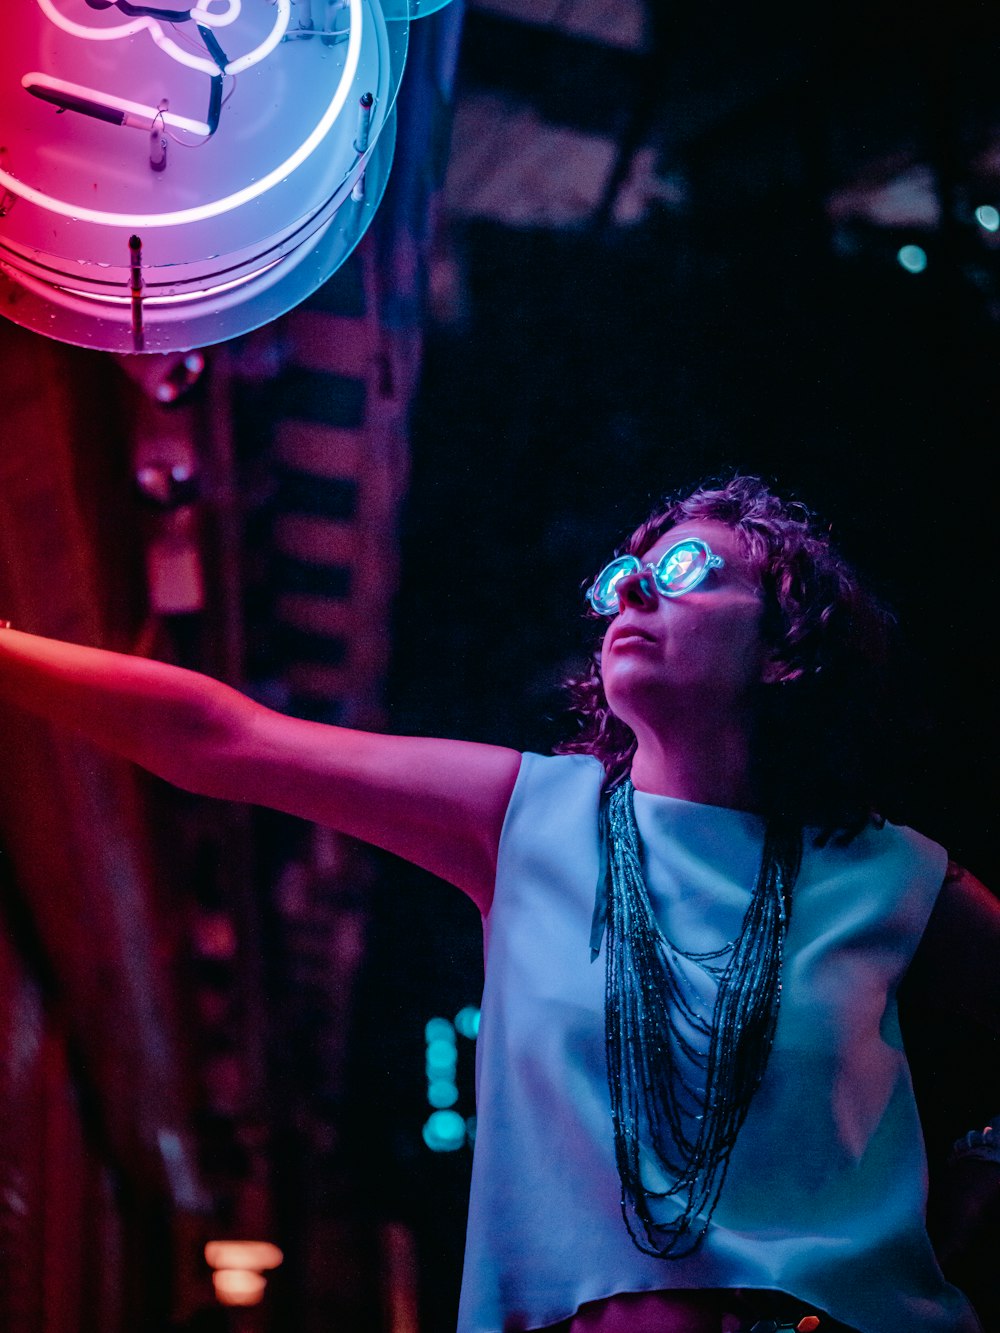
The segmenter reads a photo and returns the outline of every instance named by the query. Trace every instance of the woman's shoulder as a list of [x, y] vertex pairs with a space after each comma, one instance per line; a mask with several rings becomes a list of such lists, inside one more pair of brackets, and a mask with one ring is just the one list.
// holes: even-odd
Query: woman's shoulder
[[604, 769], [600, 761], [593, 755], [576, 753], [564, 754], [547, 754], [528, 751], [522, 753], [518, 784], [535, 792], [550, 788], [567, 788], [574, 787], [600, 790], [604, 777]]
[[847, 835], [819, 835], [812, 844], [821, 849], [828, 849], [835, 855], [841, 851], [846, 859], [861, 862], [870, 861], [873, 865], [881, 859], [896, 858], [910, 874], [922, 872], [936, 894], [941, 884], [949, 861], [946, 849], [918, 830], [907, 825], [893, 822], [874, 816], [859, 830], [853, 830]]
[[550, 835], [562, 829], [569, 831], [581, 820], [595, 826], [604, 774], [603, 766], [595, 757], [583, 754], [553, 755], [525, 752], [522, 756], [518, 775], [507, 810], [502, 839], [508, 842], [526, 828], [543, 830]]

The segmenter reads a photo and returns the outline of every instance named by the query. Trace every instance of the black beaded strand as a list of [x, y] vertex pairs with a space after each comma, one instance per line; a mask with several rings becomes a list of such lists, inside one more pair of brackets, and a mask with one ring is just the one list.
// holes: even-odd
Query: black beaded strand
[[[685, 952], [662, 932], [653, 913], [644, 877], [631, 780], [626, 780], [601, 801], [601, 833], [606, 860], [606, 1053], [617, 1166], [622, 1185], [622, 1213], [631, 1238], [641, 1251], [664, 1258], [681, 1258], [699, 1246], [721, 1194], [733, 1146], [764, 1073], [774, 1036], [781, 990], [782, 949], [789, 918], [790, 898], [801, 860], [802, 831], [773, 822], [766, 827], [760, 869], [739, 937], [715, 952]], [[710, 1019], [679, 965], [679, 958], [695, 964], [718, 984]], [[660, 1191], [650, 1190], [641, 1178], [640, 1145], [650, 1148], [671, 1185]], [[650, 1202], [675, 1196], [682, 1201], [682, 1214], [672, 1222], [656, 1222]]]

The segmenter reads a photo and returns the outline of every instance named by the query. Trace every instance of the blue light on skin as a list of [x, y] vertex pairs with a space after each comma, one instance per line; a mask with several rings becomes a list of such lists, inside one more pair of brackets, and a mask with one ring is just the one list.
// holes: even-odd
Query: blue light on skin
[[976, 208], [975, 215], [976, 220], [983, 229], [991, 233], [1000, 230], [1000, 212], [993, 205], [983, 205]]
[[926, 252], [919, 246], [912, 244], [907, 244], [900, 248], [897, 254], [897, 259], [900, 265], [907, 271], [915, 274], [923, 272], [926, 268], [928, 262]]
[[455, 1151], [463, 1147], [466, 1139], [466, 1123], [462, 1116], [452, 1110], [436, 1110], [430, 1116], [423, 1126], [422, 1135], [425, 1143], [431, 1151], [440, 1152]]

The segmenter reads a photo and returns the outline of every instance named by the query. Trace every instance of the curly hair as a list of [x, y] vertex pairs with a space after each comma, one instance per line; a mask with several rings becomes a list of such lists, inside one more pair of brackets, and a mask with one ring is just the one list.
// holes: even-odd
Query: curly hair
[[[820, 837], [847, 840], [874, 818], [886, 797], [884, 726], [888, 715], [887, 669], [893, 617], [836, 549], [814, 514], [800, 502], [779, 497], [758, 477], [736, 475], [724, 481], [710, 482], [669, 500], [635, 530], [618, 551], [643, 556], [662, 534], [685, 519], [714, 519], [730, 525], [759, 578], [764, 602], [761, 634], [778, 666], [776, 683], [758, 686], [752, 752], [753, 775], [761, 814], [820, 828]], [[610, 787], [628, 774], [637, 743], [634, 734], [611, 710], [603, 688], [599, 643], [583, 674], [566, 682], [577, 733], [556, 747], [558, 753], [588, 753], [602, 760]]]

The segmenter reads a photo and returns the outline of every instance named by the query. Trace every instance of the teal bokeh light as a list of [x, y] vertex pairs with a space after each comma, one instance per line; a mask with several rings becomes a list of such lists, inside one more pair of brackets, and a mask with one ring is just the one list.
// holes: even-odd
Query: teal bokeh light
[[457, 1053], [454, 1039], [450, 1042], [444, 1039], [436, 1039], [428, 1044], [426, 1051], [426, 1065], [429, 1072], [434, 1070], [445, 1071], [454, 1070], [457, 1059]]
[[425, 1143], [431, 1151], [440, 1152], [456, 1151], [464, 1145], [466, 1138], [466, 1124], [462, 1116], [452, 1110], [441, 1109], [433, 1112], [423, 1126], [422, 1135]]
[[470, 1039], [475, 1040], [478, 1035], [480, 1024], [480, 1009], [474, 1006], [464, 1006], [456, 1015], [454, 1021], [454, 1027], [461, 1036]]
[[451, 1079], [437, 1078], [430, 1081], [427, 1094], [427, 1100], [432, 1107], [439, 1109], [453, 1107], [458, 1100], [459, 1095], [457, 1085]]
[[437, 1040], [450, 1040], [454, 1045], [455, 1035], [453, 1026], [449, 1019], [441, 1017], [433, 1017], [426, 1023], [424, 1031], [425, 1040], [429, 1044]]
[[920, 246], [913, 244], [908, 244], [901, 247], [897, 253], [897, 261], [908, 273], [919, 274], [927, 268], [928, 260], [926, 252]]

